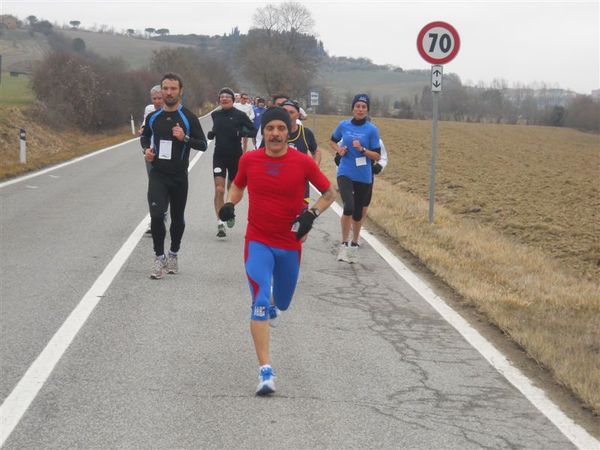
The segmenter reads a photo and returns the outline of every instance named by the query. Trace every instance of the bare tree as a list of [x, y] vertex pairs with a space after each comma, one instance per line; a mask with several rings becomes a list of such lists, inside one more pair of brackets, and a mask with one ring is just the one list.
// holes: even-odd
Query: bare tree
[[289, 32], [296, 33], [311, 34], [315, 23], [309, 10], [303, 5], [297, 2], [290, 1], [282, 3], [279, 6], [271, 4], [257, 10], [253, 17], [253, 24], [255, 28], [259, 28], [267, 31], [270, 37], [275, 32]]
[[292, 2], [285, 2], [280, 4], [279, 9], [281, 20], [282, 29], [279, 31], [285, 31], [308, 34], [311, 34], [315, 23], [309, 10], [303, 5], [297, 2], [290, 1]]
[[253, 16], [253, 23], [254, 27], [266, 30], [269, 37], [275, 32], [280, 31], [281, 27], [281, 19], [280, 12], [278, 7], [272, 4], [268, 4], [268, 5], [262, 8], [257, 9]]

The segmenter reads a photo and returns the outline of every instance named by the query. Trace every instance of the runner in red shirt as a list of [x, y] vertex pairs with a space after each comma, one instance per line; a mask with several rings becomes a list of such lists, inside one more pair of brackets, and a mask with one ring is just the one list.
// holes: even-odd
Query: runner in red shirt
[[[326, 176], [321, 172], [312, 158], [295, 150], [286, 144], [291, 127], [289, 114], [282, 107], [272, 107], [263, 114], [262, 125], [265, 147], [256, 151], [245, 153], [240, 160], [237, 174], [229, 190], [228, 201], [219, 212], [221, 220], [226, 221], [235, 217], [234, 206], [242, 200], [244, 189], [248, 189], [249, 202], [248, 223], [245, 240], [245, 266], [252, 298], [251, 331], [260, 368], [257, 395], [265, 395], [275, 392], [274, 380], [275, 376], [269, 358], [269, 319], [276, 319], [279, 310], [285, 310], [289, 307], [298, 278], [302, 244], [316, 217], [331, 205], [335, 198], [335, 192]], [[308, 180], [323, 194], [310, 209], [305, 209], [304, 190]]]

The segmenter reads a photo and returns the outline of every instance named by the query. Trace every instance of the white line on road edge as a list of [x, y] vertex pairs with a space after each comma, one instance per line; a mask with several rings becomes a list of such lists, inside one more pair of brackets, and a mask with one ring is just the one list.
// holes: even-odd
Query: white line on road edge
[[[143, 218], [94, 283], [26, 372], [0, 407], [0, 447], [2, 447], [52, 372], [54, 368], [78, 333], [120, 270], [131, 254], [146, 231], [149, 218], [149, 214]], [[204, 153], [199, 151], [189, 164], [189, 172]]]
[[[564, 414], [555, 403], [548, 398], [543, 390], [538, 388], [517, 368], [513, 366], [507, 358], [455, 311], [449, 306], [423, 281], [406, 266], [381, 243], [375, 236], [364, 230], [360, 235], [381, 257], [424, 299], [451, 325], [501, 374], [513, 385], [572, 442], [578, 448], [587, 450], [600, 449], [600, 443], [584, 429]], [[342, 215], [343, 209], [335, 202], [332, 207], [338, 216]]]
[[55, 165], [27, 175], [22, 176], [0, 183], [0, 189], [7, 186], [23, 181], [33, 178], [69, 165], [79, 162], [83, 160], [100, 154], [113, 149], [122, 145], [127, 144], [135, 140], [139, 140], [139, 138], [134, 138], [115, 145], [98, 150], [93, 152], [73, 159], [66, 162]]

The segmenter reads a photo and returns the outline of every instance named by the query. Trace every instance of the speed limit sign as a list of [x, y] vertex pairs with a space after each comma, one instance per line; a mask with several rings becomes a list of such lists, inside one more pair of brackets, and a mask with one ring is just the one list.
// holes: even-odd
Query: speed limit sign
[[445, 64], [452, 60], [458, 53], [460, 46], [460, 38], [455, 28], [446, 22], [436, 21], [425, 25], [420, 32], [417, 39], [417, 47], [420, 54], [426, 61], [432, 64]]

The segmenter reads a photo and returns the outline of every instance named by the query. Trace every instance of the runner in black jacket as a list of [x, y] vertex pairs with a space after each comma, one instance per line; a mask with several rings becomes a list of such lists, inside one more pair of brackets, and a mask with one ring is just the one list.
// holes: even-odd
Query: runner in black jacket
[[[156, 257], [152, 269], [151, 278], [158, 279], [162, 278], [165, 270], [173, 275], [178, 272], [177, 256], [185, 226], [184, 214], [188, 190], [188, 168], [191, 147], [204, 152], [207, 148], [207, 142], [198, 118], [191, 112], [181, 105], [182, 82], [179, 76], [172, 73], [164, 74], [161, 84], [164, 104], [162, 108], [147, 116], [143, 132], [140, 139], [145, 159], [153, 164], [149, 174], [148, 199], [151, 218], [151, 230]], [[163, 216], [170, 204], [171, 227], [170, 225], [171, 245], [168, 259], [164, 253], [164, 242], [166, 231]]]
[[[226, 236], [224, 223], [218, 219], [218, 212], [224, 204], [226, 179], [228, 190], [237, 173], [239, 159], [243, 153], [241, 141], [241, 137], [256, 137], [256, 130], [253, 123], [246, 114], [233, 106], [234, 92], [229, 88], [222, 88], [219, 93], [220, 110], [212, 112], [213, 128], [208, 134], [208, 139], [216, 139], [213, 161], [213, 170], [215, 189], [214, 203], [218, 229], [217, 237], [222, 238]], [[226, 222], [229, 228], [233, 227], [235, 223], [233, 219]]]

